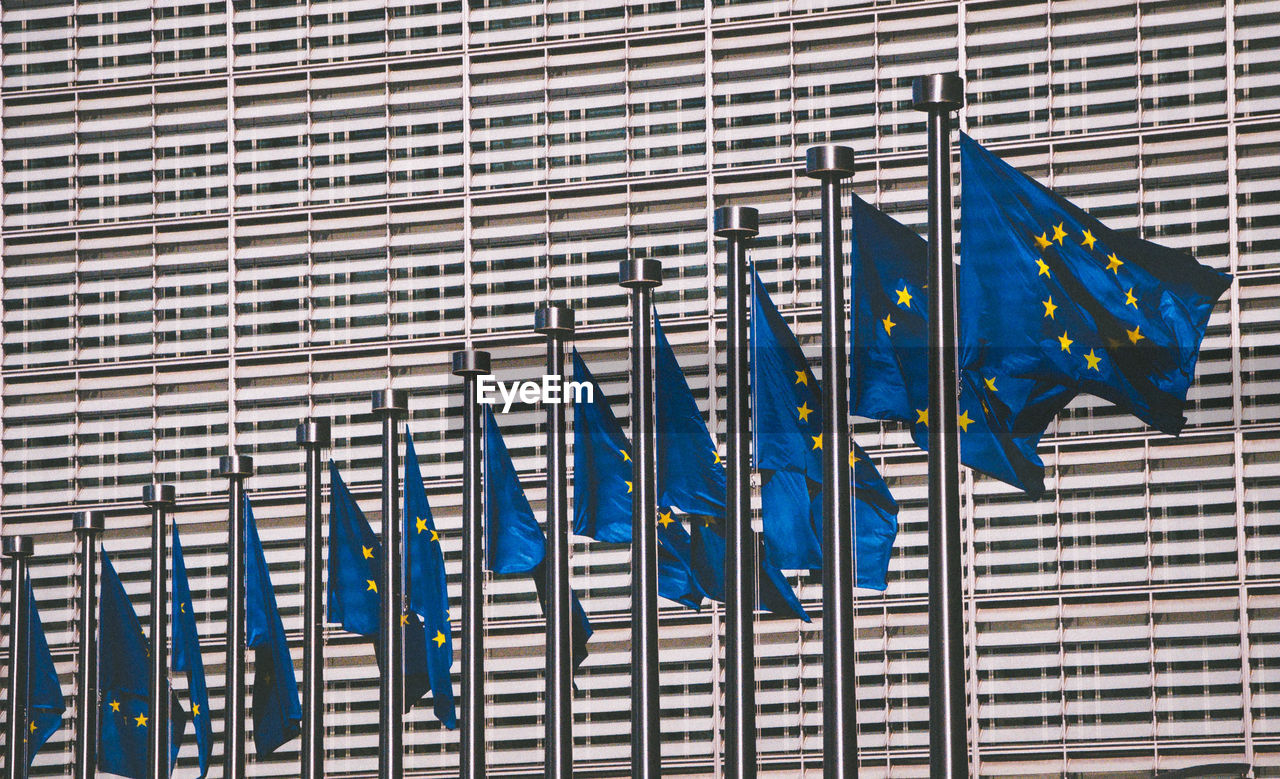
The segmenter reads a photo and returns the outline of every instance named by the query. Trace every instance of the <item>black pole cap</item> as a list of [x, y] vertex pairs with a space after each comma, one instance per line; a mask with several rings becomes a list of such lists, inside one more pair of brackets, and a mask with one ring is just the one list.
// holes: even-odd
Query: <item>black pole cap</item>
[[376, 390], [371, 392], [371, 403], [372, 413], [378, 417], [387, 416], [397, 418], [408, 416], [408, 394], [406, 390], [392, 390]]
[[229, 478], [244, 478], [250, 476], [253, 470], [253, 460], [251, 456], [245, 455], [229, 455], [220, 457], [219, 466], [219, 475]]
[[142, 490], [142, 502], [149, 507], [171, 508], [176, 501], [176, 490], [172, 485], [155, 483], [144, 486]]
[[844, 146], [828, 144], [809, 148], [806, 153], [806, 175], [812, 178], [825, 179], [841, 179], [853, 176], [855, 172], [855, 154], [851, 148]]
[[491, 364], [490, 353], [482, 350], [464, 349], [452, 353], [452, 371], [454, 375], [465, 377], [491, 373]]
[[662, 265], [660, 260], [652, 258], [645, 259], [630, 259], [622, 260], [619, 265], [619, 284], [625, 288], [632, 289], [653, 288], [659, 286], [662, 282]]
[[726, 206], [715, 209], [713, 219], [715, 236], [726, 238], [753, 238], [759, 233], [759, 213], [756, 208], [745, 206]]
[[103, 511], [93, 510], [75, 512], [72, 516], [72, 529], [78, 534], [89, 534], [101, 532], [105, 529], [105, 519]]
[[536, 310], [534, 327], [536, 332], [549, 336], [565, 337], [573, 335], [575, 328], [575, 317], [573, 309], [566, 306], [554, 304], [548, 304], [540, 307]]
[[956, 110], [964, 105], [964, 81], [957, 73], [944, 73], [913, 78], [912, 89], [913, 108], [920, 111], [935, 112], [948, 112]]
[[2, 549], [4, 556], [12, 558], [23, 558], [30, 557], [33, 553], [33, 543], [31, 537], [22, 535], [3, 536], [3, 540], [0, 544], [0, 549]]
[[320, 448], [329, 447], [331, 439], [331, 424], [329, 419], [309, 419], [298, 424], [296, 428], [296, 443], [302, 446]]

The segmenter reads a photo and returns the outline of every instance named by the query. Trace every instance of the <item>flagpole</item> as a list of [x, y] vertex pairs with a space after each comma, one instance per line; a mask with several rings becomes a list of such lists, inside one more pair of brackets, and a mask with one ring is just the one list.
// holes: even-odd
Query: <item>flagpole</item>
[[399, 779], [403, 774], [404, 667], [404, 632], [401, 617], [406, 611], [403, 604], [404, 580], [403, 549], [397, 475], [399, 461], [398, 420], [407, 417], [408, 396], [405, 390], [378, 390], [371, 393], [372, 413], [382, 422], [382, 483], [381, 500], [383, 553], [380, 598], [382, 656], [386, 662], [380, 679], [379, 718], [379, 776], [383, 779]]
[[76, 512], [72, 518], [72, 526], [77, 539], [80, 574], [78, 588], [76, 722], [74, 750], [74, 776], [78, 779], [94, 779], [97, 774], [98, 702], [99, 683], [98, 644], [97, 567], [99, 537], [105, 526], [103, 514], [98, 511]]
[[483, 516], [482, 511], [481, 416], [477, 390], [477, 376], [490, 373], [490, 354], [485, 351], [466, 349], [452, 353], [452, 374], [464, 377], [463, 450], [462, 555], [463, 559], [462, 608], [462, 702], [460, 758], [460, 779], [482, 779], [485, 775], [485, 767], [483, 605]]
[[8, 686], [8, 709], [5, 729], [7, 742], [5, 763], [7, 776], [16, 778], [24, 775], [27, 763], [25, 750], [27, 731], [26, 727], [28, 698], [27, 694], [28, 658], [30, 619], [25, 588], [28, 577], [28, 561], [33, 553], [33, 544], [30, 536], [12, 535], [3, 537], [1, 548], [4, 556], [11, 560], [10, 611], [9, 645], [10, 655]]
[[143, 487], [142, 502], [151, 509], [152, 517], [150, 604], [151, 619], [149, 696], [151, 719], [148, 734], [148, 761], [152, 776], [161, 777], [168, 775], [170, 744], [169, 722], [170, 718], [168, 678], [169, 667], [167, 642], [169, 631], [167, 577], [167, 513], [173, 508], [176, 496], [174, 486], [166, 484], [151, 484]]
[[658, 259], [630, 259], [620, 262], [618, 283], [632, 292], [631, 362], [631, 421], [635, 458], [635, 473], [632, 498], [632, 763], [632, 779], [657, 779], [660, 775], [661, 748], [657, 597], [656, 474], [652, 290], [662, 283], [662, 265]]
[[928, 114], [929, 351], [928, 491], [930, 514], [928, 545], [929, 596], [928, 601], [930, 732], [930, 776], [951, 779], [968, 778], [962, 586], [959, 448], [955, 276], [953, 249], [950, 113], [964, 105], [964, 84], [957, 74], [937, 74], [913, 79], [913, 107]]
[[806, 175], [820, 180], [821, 200], [823, 283], [822, 290], [822, 412], [823, 618], [824, 670], [823, 703], [825, 776], [837, 779], [858, 776], [856, 672], [854, 647], [853, 590], [855, 585], [848, 417], [848, 391], [843, 247], [841, 223], [842, 179], [852, 176], [856, 167], [852, 148], [826, 145], [808, 149]]
[[219, 474], [228, 479], [228, 496], [229, 506], [227, 607], [228, 625], [226, 636], [226, 683], [224, 693], [224, 779], [242, 779], [245, 775], [245, 651], [246, 629], [246, 527], [244, 480], [253, 472], [253, 458], [246, 455], [229, 455], [220, 457]]
[[[571, 777], [573, 769], [572, 621], [569, 570], [569, 541], [565, 407], [563, 403], [547, 402], [546, 406], [547, 418], [547, 546], [545, 570], [547, 599], [546, 644], [545, 760], [544, 771], [547, 777]], [[565, 342], [573, 337], [575, 326], [574, 311], [567, 307], [551, 304], [540, 307], [535, 314], [535, 330], [547, 338], [547, 375], [561, 376], [563, 385]]]
[[309, 419], [296, 426], [296, 442], [305, 449], [306, 464], [305, 557], [303, 621], [303, 672], [304, 676], [301, 769], [301, 779], [321, 779], [324, 774], [324, 689], [323, 616], [323, 537], [321, 507], [321, 450], [330, 446], [330, 421], [326, 419]]
[[714, 212], [715, 236], [726, 238], [727, 280], [727, 360], [727, 509], [725, 561], [726, 577], [726, 774], [733, 779], [755, 779], [757, 766], [754, 691], [754, 635], [756, 540], [751, 526], [749, 381], [747, 301], [749, 279], [746, 251], [748, 241], [758, 234], [758, 210], [750, 207], [719, 207]]

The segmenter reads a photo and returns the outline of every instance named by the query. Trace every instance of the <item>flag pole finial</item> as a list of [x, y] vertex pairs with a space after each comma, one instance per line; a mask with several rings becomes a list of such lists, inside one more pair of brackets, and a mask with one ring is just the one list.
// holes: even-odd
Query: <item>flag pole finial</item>
[[913, 80], [912, 89], [913, 109], [921, 111], [935, 111], [948, 112], [957, 110], [964, 105], [964, 81], [957, 73], [944, 73], [917, 77]]
[[325, 448], [331, 445], [331, 422], [327, 419], [309, 419], [298, 424], [296, 428], [296, 443], [301, 446], [319, 448]]
[[453, 352], [451, 362], [453, 375], [463, 377], [471, 377], [491, 373], [491, 359], [490, 352], [468, 348]]
[[729, 239], [748, 239], [756, 236], [759, 231], [759, 213], [756, 208], [745, 206], [724, 206], [716, 209], [713, 216], [714, 234], [718, 237]]
[[855, 172], [855, 154], [851, 148], [838, 145], [820, 145], [808, 149], [806, 153], [806, 175], [812, 178], [821, 179], [842, 179], [852, 177]]
[[653, 258], [633, 258], [620, 261], [619, 267], [619, 284], [625, 288], [632, 290], [651, 289], [661, 285], [662, 281], [662, 264], [660, 260]]
[[3, 538], [2, 547], [4, 556], [10, 558], [27, 558], [33, 555], [33, 543], [30, 536], [20, 535], [8, 535]]
[[534, 328], [536, 332], [552, 337], [560, 337], [571, 336], [575, 329], [575, 317], [573, 309], [566, 306], [555, 304], [547, 304], [538, 308], [535, 313]]

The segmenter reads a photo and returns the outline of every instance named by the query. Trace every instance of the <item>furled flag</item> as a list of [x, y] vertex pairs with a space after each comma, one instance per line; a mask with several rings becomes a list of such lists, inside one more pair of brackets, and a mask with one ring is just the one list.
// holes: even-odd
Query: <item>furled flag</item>
[[973, 139], [961, 134], [963, 259], [957, 283], [961, 366], [998, 377], [1009, 377], [1051, 383], [1104, 398], [1158, 429], [1176, 435], [1185, 423], [1183, 411], [1209, 317], [1218, 298], [1230, 286], [1231, 276], [1198, 263], [1191, 255], [1111, 230], [1079, 208], [991, 154]]
[[[329, 461], [331, 491], [330, 504], [327, 621], [341, 625], [345, 630], [374, 639], [375, 656], [381, 669], [382, 663], [379, 636], [381, 603], [377, 587], [382, 573], [382, 545], [344, 482], [334, 462]], [[405, 624], [405, 706], [407, 711], [431, 689], [429, 649], [443, 651], [444, 643], [430, 640], [425, 633], [424, 623], [412, 603]]]
[[[99, 605], [99, 649], [100, 731], [97, 768], [105, 772], [135, 779], [144, 779], [149, 776], [148, 750], [148, 734], [152, 725], [149, 704], [148, 648], [139, 620], [107, 553], [101, 552], [101, 595]], [[188, 717], [175, 698], [170, 702], [170, 767], [176, 758]]]
[[[901, 421], [911, 426], [912, 438], [921, 449], [928, 449], [928, 339], [927, 242], [914, 232], [852, 194], [853, 319], [850, 335], [850, 413], [873, 419]], [[1071, 389], [999, 373], [990, 366], [976, 364], [961, 372], [958, 405], [962, 463], [1038, 497], [1043, 491], [1043, 464], [1036, 450], [1048, 422], [1075, 394]], [[1014, 420], [1031, 427], [1014, 429]]]
[[244, 499], [246, 530], [246, 646], [254, 650], [253, 731], [258, 756], [267, 755], [299, 734], [302, 714], [298, 687], [291, 657], [248, 495]]
[[[533, 575], [540, 604], [546, 613], [546, 600], [542, 584], [545, 580], [545, 535], [535, 519], [490, 406], [485, 406], [485, 444], [484, 448], [486, 560], [488, 570], [496, 574], [527, 573]], [[587, 642], [593, 631], [577, 597], [574, 593], [570, 599], [574, 618], [572, 623], [573, 665], [576, 669], [587, 657]]]
[[[171, 664], [174, 671], [187, 673], [190, 715], [194, 723], [201, 777], [206, 774], [212, 746], [212, 732], [208, 693], [188, 577], [176, 522], [172, 535], [173, 545], [172, 577], [173, 585], [173, 611], [171, 624], [172, 648]], [[175, 735], [181, 736], [182, 730], [174, 728]], [[174, 744], [180, 743], [180, 737], [175, 737]]]
[[28, 768], [39, 750], [61, 725], [65, 705], [61, 688], [37, 608], [33, 590], [29, 579], [25, 582], [28, 619], [28, 674], [27, 707], [28, 735], [26, 753]]
[[726, 472], [720, 456], [673, 351], [663, 332], [660, 321], [654, 316], [655, 358], [655, 412], [657, 447], [657, 501], [659, 505], [672, 507], [688, 514], [714, 516], [724, 516], [726, 495]]
[[446, 574], [440, 540], [428, 501], [412, 436], [407, 434], [403, 486], [409, 608], [423, 620], [427, 667], [435, 715], [448, 729], [457, 728], [451, 673], [453, 649]]
[[[793, 569], [822, 567], [822, 459], [821, 390], [792, 332], [774, 306], [758, 276], [752, 272], [751, 365], [754, 421], [755, 465], [762, 475], [762, 523], [766, 559], [778, 568]], [[854, 497], [854, 528], [856, 580], [859, 587], [884, 590], [893, 543], [896, 536], [898, 506], [868, 455], [855, 443], [850, 454], [850, 476]]]

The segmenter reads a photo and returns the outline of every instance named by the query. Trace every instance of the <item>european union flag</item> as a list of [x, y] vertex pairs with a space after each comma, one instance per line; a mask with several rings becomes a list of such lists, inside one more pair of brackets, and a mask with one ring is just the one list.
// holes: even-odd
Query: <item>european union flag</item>
[[981, 368], [996, 375], [1051, 383], [1104, 398], [1168, 434], [1178, 434], [1185, 422], [1183, 410], [1209, 316], [1218, 298], [1231, 284], [1230, 276], [1200, 264], [1190, 255], [1111, 230], [1079, 208], [997, 158], [964, 133], [961, 137], [963, 259], [957, 284], [962, 368]]
[[723, 463], [690, 390], [682, 370], [656, 316], [654, 320], [655, 352], [655, 412], [657, 443], [657, 501], [659, 505], [670, 506], [690, 514], [716, 516], [724, 516], [726, 495], [726, 475]]
[[[726, 594], [725, 575], [725, 562], [726, 542], [723, 530], [713, 517], [692, 517], [692, 524], [694, 528], [691, 546], [692, 567], [700, 586], [712, 600], [723, 602]], [[761, 558], [758, 585], [761, 608], [774, 613], [799, 619], [807, 622], [811, 621], [787, 579], [778, 567]]]
[[407, 434], [403, 485], [408, 587], [410, 609], [422, 618], [424, 629], [424, 650], [435, 715], [449, 729], [457, 728], [451, 673], [453, 650], [446, 574], [440, 540], [428, 501], [412, 436]]
[[574, 532], [601, 541], [628, 544], [631, 540], [631, 484], [633, 469], [629, 442], [611, 409], [611, 405], [578, 352], [573, 349], [574, 380], [592, 387], [590, 398], [574, 403]]
[[[377, 589], [382, 569], [382, 546], [342, 478], [335, 463], [330, 459], [330, 506], [327, 621], [341, 625], [346, 631], [374, 638], [375, 657], [381, 669], [383, 665], [379, 640], [381, 600]], [[409, 613], [405, 614], [405, 705], [407, 711], [431, 688], [431, 663], [428, 648], [439, 651], [444, 645], [438, 633], [426, 634], [423, 620], [415, 610], [411, 601]], [[444, 633], [450, 632], [445, 621]]]
[[[208, 694], [191, 593], [181, 544], [176, 523], [172, 534], [173, 550], [172, 572], [173, 590], [173, 611], [171, 624], [172, 642], [171, 663], [174, 671], [187, 673], [190, 714], [195, 726], [201, 778], [206, 774], [212, 745], [212, 733]], [[184, 728], [175, 728], [174, 744], [179, 746]]]
[[[149, 775], [148, 752], [148, 735], [150, 726], [148, 661], [149, 651], [139, 620], [107, 553], [104, 549], [101, 553], [101, 594], [99, 606], [99, 652], [100, 724], [98, 766], [101, 771], [137, 779], [143, 779]], [[186, 713], [174, 698], [170, 704], [170, 766], [175, 761], [187, 720]]]
[[[762, 522], [766, 560], [782, 569], [822, 568], [821, 515], [822, 460], [821, 390], [793, 333], [773, 304], [759, 277], [753, 273], [751, 336], [751, 359], [756, 467], [762, 472]], [[897, 530], [898, 507], [868, 455], [855, 443], [851, 455], [851, 479], [854, 489], [854, 524], [855, 558], [858, 586], [881, 590], [886, 589], [887, 568]]]
[[[850, 334], [851, 375], [850, 386], [850, 412], [872, 419], [896, 420], [909, 424], [914, 442], [926, 451], [928, 443], [928, 343], [927, 242], [914, 232], [852, 194], [853, 321]], [[1075, 394], [1070, 390], [1004, 374], [994, 366], [975, 364], [961, 372], [958, 406], [962, 463], [1038, 497], [1043, 491], [1043, 464], [1036, 449], [1049, 421]], [[1015, 418], [1025, 426], [1035, 421], [1037, 425], [1014, 430]]]
[[[534, 516], [490, 406], [485, 406], [485, 515], [487, 568], [497, 574], [530, 573], [533, 577], [540, 604], [545, 614], [546, 609], [545, 578], [545, 536]], [[587, 655], [587, 642], [593, 631], [577, 596], [573, 594], [570, 601], [573, 614], [573, 666], [579, 667]]]
[[28, 697], [27, 704], [28, 736], [26, 752], [28, 768], [39, 750], [60, 726], [65, 708], [62, 691], [39, 615], [33, 590], [29, 578], [25, 583], [29, 619], [28, 624]]
[[244, 500], [246, 527], [246, 646], [254, 649], [253, 732], [258, 756], [267, 755], [299, 734], [302, 713], [294, 668], [248, 496]]

